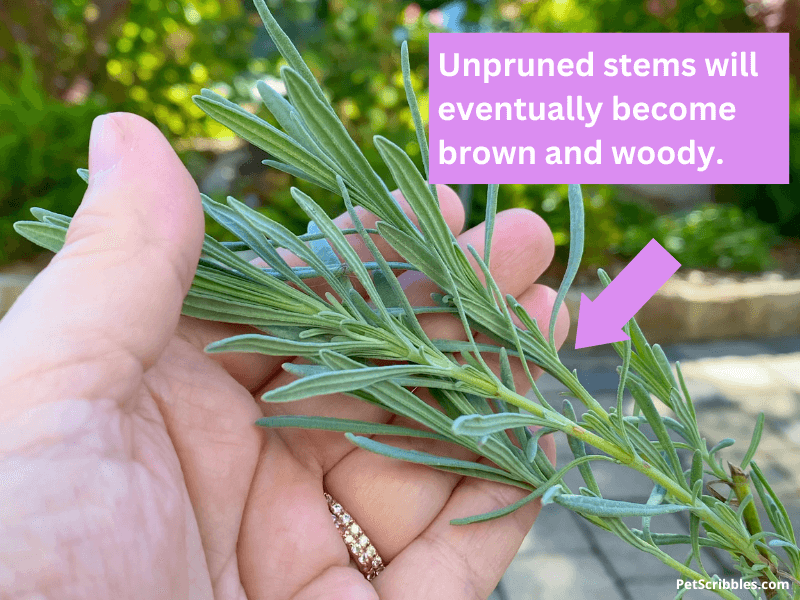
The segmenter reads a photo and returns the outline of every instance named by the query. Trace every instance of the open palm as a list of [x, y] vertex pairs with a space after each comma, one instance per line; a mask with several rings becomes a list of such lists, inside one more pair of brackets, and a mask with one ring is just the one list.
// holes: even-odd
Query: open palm
[[[341, 434], [292, 429], [264, 430], [253, 425], [259, 416], [290, 412], [399, 423], [400, 419], [348, 396], [323, 396], [283, 405], [261, 404], [259, 395], [292, 379], [279, 365], [289, 359], [249, 354], [205, 354], [209, 342], [244, 332], [246, 328], [179, 317], [181, 303], [191, 281], [202, 241], [203, 218], [196, 186], [158, 129], [135, 115], [115, 114], [92, 134], [89, 189], [70, 228], [64, 248], [0, 323], [0, 475], [6, 483], [0, 490], [0, 589], [12, 591], [10, 597], [109, 598], [273, 599], [340, 598], [467, 599], [488, 597], [538, 513], [538, 502], [494, 522], [454, 528], [449, 520], [500, 508], [521, 498], [524, 491], [388, 459], [354, 447]], [[544, 222], [529, 211], [513, 210], [497, 215], [492, 271], [503, 292], [513, 294], [539, 322], [548, 322], [555, 292], [535, 283], [552, 258], [553, 240]], [[371, 584], [350, 564], [347, 550], [331, 520], [322, 490], [339, 500], [367, 533], [389, 567]], [[433, 440], [393, 438], [390, 443], [466, 459], [474, 458], [467, 450]], [[428, 336], [457, 338], [464, 334], [459, 322], [447, 315], [421, 315]], [[464, 218], [459, 200], [448, 188], [440, 188], [441, 210], [454, 233], [461, 231]], [[400, 277], [415, 306], [429, 301], [434, 284], [409, 272]], [[484, 233], [481, 226], [459, 234], [459, 242], [480, 248]], [[556, 331], [559, 344], [565, 338], [569, 319], [563, 310]], [[352, 245], [367, 259], [358, 239]], [[378, 243], [388, 259], [392, 249]], [[337, 223], [349, 226], [347, 215]]]

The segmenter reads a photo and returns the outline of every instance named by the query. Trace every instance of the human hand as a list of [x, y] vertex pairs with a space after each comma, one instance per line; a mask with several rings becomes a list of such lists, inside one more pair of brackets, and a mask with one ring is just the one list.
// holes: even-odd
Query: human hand
[[[347, 396], [324, 396], [284, 405], [260, 404], [260, 395], [292, 378], [279, 367], [286, 359], [250, 354], [204, 354], [206, 344], [250, 329], [180, 317], [180, 306], [193, 277], [203, 238], [203, 218], [197, 186], [157, 128], [137, 116], [117, 113], [94, 125], [90, 147], [90, 184], [61, 250], [0, 323], [0, 535], [0, 588], [12, 598], [70, 598], [361, 599], [485, 598], [490, 594], [538, 513], [538, 502], [496, 521], [455, 528], [450, 519], [497, 509], [521, 498], [525, 491], [387, 459], [354, 447], [340, 434], [300, 430], [264, 430], [252, 425], [259, 416], [283, 413], [312, 414], [388, 422], [392, 415]], [[553, 238], [542, 220], [526, 210], [500, 212], [495, 226], [492, 271], [503, 292], [513, 294], [539, 322], [549, 322], [555, 292], [535, 283], [553, 256]], [[322, 489], [338, 499], [364, 529], [389, 566], [370, 584], [349, 563], [348, 551], [330, 519]], [[461, 323], [447, 315], [420, 315], [430, 337], [461, 337]], [[439, 187], [441, 209], [453, 232], [460, 232], [464, 219], [460, 201], [450, 189]], [[392, 443], [466, 459], [476, 458], [464, 450], [423, 439], [392, 439]], [[425, 303], [434, 285], [409, 273], [400, 276], [414, 305]], [[461, 233], [458, 242], [482, 249], [483, 226]], [[555, 331], [559, 346], [567, 335], [568, 315], [563, 309]], [[354, 239], [353, 245], [364, 259], [367, 251]], [[336, 223], [347, 228], [350, 219], [344, 214]], [[516, 374], [520, 390], [525, 387], [520, 368]], [[378, 242], [388, 259], [393, 251]], [[375, 221], [362, 212], [367, 227]]]

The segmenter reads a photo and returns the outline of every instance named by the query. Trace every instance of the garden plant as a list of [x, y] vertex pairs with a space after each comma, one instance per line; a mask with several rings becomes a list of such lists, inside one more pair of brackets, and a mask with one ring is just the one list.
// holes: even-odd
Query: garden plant
[[[703, 547], [727, 551], [744, 579], [777, 589], [751, 589], [752, 596], [800, 600], [800, 551], [787, 511], [753, 458], [763, 431], [763, 415], [758, 419], [744, 459], [735, 466], [720, 458], [734, 441], [728, 438], [710, 448], [700, 433], [693, 403], [677, 362], [673, 367], [658, 344], [650, 345], [633, 319], [623, 327], [629, 339], [613, 344], [621, 359], [616, 407], [604, 408], [560, 360], [554, 340], [556, 317], [582, 260], [585, 222], [580, 185], [569, 186], [570, 232], [569, 260], [549, 323], [537, 323], [512, 295], [503, 296], [490, 271], [498, 185], [488, 187], [484, 252], [462, 250], [439, 211], [436, 188], [426, 182], [428, 152], [425, 132], [410, 79], [408, 52], [401, 48], [406, 91], [425, 172], [421, 173], [404, 150], [379, 135], [373, 143], [418, 220], [416, 226], [353, 142], [306, 64], [261, 0], [256, 0], [257, 11], [286, 62], [280, 73], [288, 99], [263, 82], [257, 87], [280, 129], [207, 89], [193, 100], [208, 115], [275, 158], [263, 162], [341, 196], [354, 226], [342, 231], [308, 194], [293, 188], [293, 198], [309, 219], [308, 232], [301, 236], [230, 196], [225, 204], [203, 196], [204, 211], [239, 240], [222, 243], [207, 235], [194, 280], [182, 311], [195, 318], [250, 325], [261, 333], [239, 335], [210, 344], [207, 352], [247, 352], [305, 357], [307, 364], [287, 363], [283, 367], [298, 378], [262, 396], [263, 402], [290, 402], [321, 394], [346, 393], [419, 424], [413, 427], [313, 416], [278, 416], [259, 419], [258, 426], [319, 429], [342, 432], [354, 445], [385, 456], [467, 476], [508, 484], [529, 492], [521, 501], [494, 512], [455, 519], [454, 528], [502, 517], [535, 500], [564, 507], [675, 569], [683, 580], [700, 581], [724, 598], [737, 599], [703, 563]], [[626, 466], [652, 481], [652, 494], [640, 504], [615, 500], [615, 489], [600, 489], [591, 467], [599, 460]], [[18, 233], [52, 251], [60, 250], [71, 218], [39, 207], [32, 211], [37, 220], [16, 223]], [[468, 449], [486, 461], [472, 462], [396, 447], [370, 438], [379, 435], [431, 438]], [[396, 276], [403, 271], [420, 271], [442, 290], [433, 296], [436, 306], [412, 306]], [[418, 315], [433, 312], [451, 313], [461, 321], [467, 341], [429, 338], [419, 323]], [[569, 397], [558, 406], [538, 390], [528, 364], [536, 364], [566, 386]], [[559, 468], [538, 447], [542, 435], [566, 434], [573, 457]], [[679, 511], [689, 514], [690, 534], [658, 533], [659, 516]], [[516, 389], [511, 364], [520, 361], [533, 394]], [[388, 261], [378, 249], [373, 236], [382, 237], [404, 260]], [[373, 257], [362, 262], [346, 236], [359, 236]], [[355, 207], [360, 206], [379, 217], [375, 228], [365, 228]], [[577, 469], [585, 484], [573, 491], [564, 482], [565, 474]], [[277, 250], [292, 251], [306, 266], [290, 267]], [[681, 561], [665, 550], [684, 545], [687, 557]], [[635, 401], [629, 415], [622, 410], [626, 390]], [[431, 405], [413, 392], [428, 389], [436, 404]], [[488, 335], [495, 343], [476, 343], [474, 331]], [[760, 518], [756, 503], [762, 504], [771, 528]], [[488, 366], [487, 355], [499, 361], [499, 373]], [[587, 410], [578, 418], [572, 402], [580, 402]], [[254, 254], [269, 266], [263, 268], [249, 261]], [[607, 286], [611, 279], [600, 269], [599, 278]], [[311, 281], [325, 281], [326, 293]]]

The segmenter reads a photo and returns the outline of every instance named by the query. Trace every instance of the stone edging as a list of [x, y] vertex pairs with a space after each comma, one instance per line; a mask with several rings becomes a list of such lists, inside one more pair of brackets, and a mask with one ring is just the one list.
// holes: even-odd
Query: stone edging
[[[800, 280], [734, 282], [713, 284], [698, 284], [674, 278], [667, 282], [659, 291], [636, 315], [636, 319], [651, 343], [667, 343], [734, 338], [758, 338], [790, 335], [800, 333]], [[573, 343], [581, 294], [585, 293], [591, 299], [595, 299], [603, 287], [597, 286], [574, 288], [568, 293], [566, 303], [569, 309], [572, 324], [567, 344]]]

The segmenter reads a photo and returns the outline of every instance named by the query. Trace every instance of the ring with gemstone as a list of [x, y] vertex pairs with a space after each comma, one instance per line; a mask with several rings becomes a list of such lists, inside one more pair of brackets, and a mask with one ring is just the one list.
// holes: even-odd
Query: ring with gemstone
[[353, 560], [368, 581], [372, 581], [386, 567], [377, 551], [361, 528], [336, 500], [332, 498], [329, 494], [325, 493], [325, 497], [335, 525], [347, 547]]

